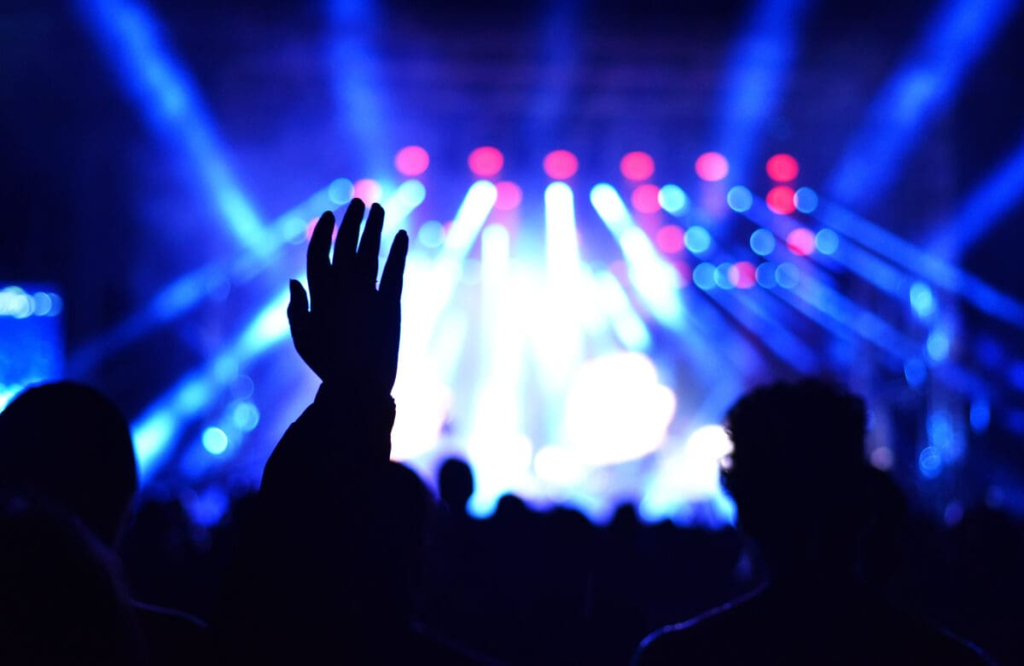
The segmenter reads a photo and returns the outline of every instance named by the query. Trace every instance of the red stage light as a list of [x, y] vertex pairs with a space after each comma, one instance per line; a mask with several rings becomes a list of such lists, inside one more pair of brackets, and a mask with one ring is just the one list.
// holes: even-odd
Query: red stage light
[[801, 256], [807, 256], [813, 253], [815, 249], [815, 234], [807, 228], [799, 227], [789, 233], [786, 240], [788, 249], [795, 254]]
[[497, 198], [494, 206], [496, 210], [508, 211], [516, 209], [521, 204], [522, 198], [522, 190], [518, 185], [510, 181], [503, 181], [496, 184]]
[[789, 215], [795, 211], [795, 195], [794, 190], [790, 187], [781, 185], [772, 188], [768, 193], [766, 197], [766, 203], [768, 207], [773, 213]]
[[477, 148], [470, 153], [468, 160], [468, 164], [471, 171], [480, 178], [488, 178], [494, 176], [500, 172], [503, 167], [504, 159], [503, 155], [497, 148], [486, 146]]
[[414, 177], [423, 174], [427, 169], [429, 165], [429, 155], [425, 149], [419, 146], [412, 145], [401, 149], [396, 155], [394, 162], [397, 170], [402, 174], [409, 177]]
[[640, 151], [635, 151], [627, 154], [623, 157], [620, 163], [620, 170], [624, 177], [633, 181], [641, 181], [649, 179], [653, 174], [655, 170], [655, 166], [653, 158], [647, 153]]
[[771, 179], [777, 182], [789, 182], [795, 179], [799, 172], [799, 165], [796, 159], [790, 155], [781, 153], [773, 156], [766, 162], [766, 172]]
[[382, 186], [376, 181], [372, 179], [362, 179], [353, 184], [353, 198], [360, 198], [368, 208], [373, 203], [379, 203], [382, 196]]
[[729, 165], [727, 160], [722, 154], [715, 152], [706, 152], [698, 157], [695, 164], [695, 170], [698, 176], [703, 180], [711, 182], [723, 180], [728, 174], [729, 170]]
[[556, 150], [551, 152], [544, 158], [543, 167], [546, 174], [551, 178], [555, 180], [564, 180], [572, 177], [577, 173], [579, 164], [577, 158], [572, 152], [565, 150]]
[[659, 250], [668, 256], [682, 252], [685, 246], [685, 233], [683, 229], [673, 224], [668, 224], [658, 229], [655, 235], [655, 243]]
[[641, 213], [649, 214], [656, 213], [661, 209], [659, 198], [660, 189], [656, 186], [652, 184], [641, 184], [633, 192], [631, 196], [631, 201], [635, 210]]
[[741, 261], [734, 264], [729, 268], [728, 275], [729, 282], [738, 289], [748, 289], [752, 287], [756, 284], [756, 268], [751, 262]]

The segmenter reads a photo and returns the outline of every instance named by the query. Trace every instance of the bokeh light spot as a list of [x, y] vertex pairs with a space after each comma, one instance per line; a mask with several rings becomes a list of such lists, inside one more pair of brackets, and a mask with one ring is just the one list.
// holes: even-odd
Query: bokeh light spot
[[631, 196], [631, 201], [635, 210], [641, 213], [650, 214], [657, 213], [661, 208], [659, 200], [659, 188], [652, 184], [641, 184], [633, 192]]
[[937, 303], [933, 292], [929, 286], [922, 282], [915, 282], [911, 287], [909, 293], [910, 304], [919, 318], [927, 318], [934, 314], [937, 308]]
[[685, 234], [682, 228], [671, 224], [659, 228], [655, 234], [655, 243], [660, 251], [668, 255], [676, 254], [682, 251], [685, 246]]
[[756, 283], [756, 269], [750, 262], [742, 261], [732, 265], [728, 272], [729, 282], [738, 289], [748, 289], [753, 287]]
[[715, 269], [714, 276], [714, 281], [717, 287], [727, 290], [731, 290], [734, 286], [728, 277], [733, 265], [728, 262], [723, 262]]
[[495, 209], [503, 211], [509, 211], [518, 208], [522, 201], [522, 190], [516, 183], [509, 181], [503, 181], [496, 184], [497, 194], [497, 198], [494, 205]]
[[790, 232], [787, 236], [786, 242], [789, 250], [794, 254], [801, 256], [807, 256], [813, 253], [815, 249], [815, 234], [810, 230], [803, 227], [798, 227]]
[[766, 256], [773, 252], [776, 246], [776, 240], [774, 235], [767, 229], [761, 228], [756, 230], [751, 234], [749, 243], [752, 251], [761, 256]]
[[715, 284], [715, 276], [716, 268], [712, 263], [705, 262], [699, 264], [693, 269], [692, 276], [692, 280], [694, 285], [703, 290], [708, 290], [714, 288]]
[[819, 252], [825, 255], [833, 255], [838, 249], [840, 240], [838, 234], [831, 229], [826, 228], [818, 231], [815, 237], [815, 246]]
[[799, 166], [797, 160], [788, 154], [781, 153], [773, 156], [767, 161], [766, 167], [766, 171], [769, 177], [774, 181], [783, 183], [792, 181], [796, 178], [799, 172]]
[[623, 157], [620, 163], [620, 170], [624, 177], [633, 181], [641, 181], [646, 180], [653, 176], [655, 169], [654, 159], [647, 153], [640, 151], [635, 151], [627, 154]]
[[659, 192], [659, 202], [662, 208], [671, 214], [678, 216], [685, 212], [688, 207], [688, 198], [685, 192], [677, 185], [668, 184], [662, 187]]
[[728, 192], [726, 197], [728, 206], [734, 211], [741, 213], [748, 211], [752, 206], [753, 202], [753, 198], [750, 190], [742, 186], [733, 186]]
[[402, 148], [396, 155], [395, 160], [396, 169], [402, 174], [406, 176], [413, 177], [421, 175], [427, 170], [430, 160], [428, 152], [423, 147], [413, 145]]
[[443, 244], [445, 237], [445, 227], [438, 221], [433, 220], [422, 223], [417, 233], [417, 238], [420, 243], [426, 247], [432, 249], [438, 248]]
[[343, 178], [338, 178], [331, 182], [327, 189], [328, 198], [336, 205], [342, 205], [350, 201], [353, 195], [353, 185], [350, 180]]
[[758, 283], [761, 287], [770, 289], [775, 287], [777, 283], [775, 277], [776, 266], [770, 262], [765, 262], [757, 267], [756, 272], [756, 278]]
[[370, 179], [361, 179], [354, 184], [353, 189], [353, 198], [360, 198], [368, 208], [373, 203], [380, 203], [383, 191], [382, 187], [376, 180]]
[[577, 173], [579, 165], [577, 157], [571, 152], [567, 150], [555, 150], [547, 154], [543, 161], [543, 168], [546, 174], [551, 178], [557, 180], [562, 180], [569, 179]]
[[770, 211], [777, 214], [787, 215], [792, 213], [796, 210], [795, 205], [793, 189], [787, 186], [777, 186], [768, 191], [766, 198], [766, 203]]
[[801, 187], [794, 193], [794, 202], [797, 209], [801, 212], [807, 214], [814, 212], [817, 208], [819, 202], [819, 198], [815, 191], [807, 187]]
[[205, 450], [213, 455], [221, 455], [226, 451], [228, 444], [228, 439], [226, 433], [218, 427], [209, 427], [202, 433], [202, 444]]
[[504, 165], [504, 155], [496, 148], [488, 146], [484, 146], [476, 149], [471, 152], [468, 159], [468, 165], [473, 174], [482, 178], [486, 178], [493, 177], [501, 171]]
[[777, 266], [775, 273], [775, 280], [778, 285], [786, 289], [791, 289], [797, 286], [799, 279], [799, 269], [791, 263], [785, 262]]
[[709, 250], [711, 245], [711, 237], [708, 231], [703, 227], [695, 225], [690, 227], [686, 232], [685, 237], [686, 246], [693, 254], [701, 254]]
[[695, 170], [698, 176], [703, 180], [710, 182], [720, 181], [728, 175], [729, 169], [729, 165], [727, 160], [722, 154], [715, 152], [706, 152], [699, 156], [695, 163]]

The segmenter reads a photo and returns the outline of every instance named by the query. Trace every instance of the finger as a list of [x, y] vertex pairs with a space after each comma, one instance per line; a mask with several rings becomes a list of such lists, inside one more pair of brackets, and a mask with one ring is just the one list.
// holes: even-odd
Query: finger
[[400, 230], [393, 241], [384, 269], [381, 281], [380, 291], [385, 303], [397, 305], [400, 299], [403, 283], [403, 278], [409, 241], [408, 235], [404, 230]]
[[287, 310], [287, 314], [293, 335], [307, 323], [307, 319], [309, 315], [309, 306], [306, 292], [302, 285], [296, 280], [289, 280], [290, 301]]
[[384, 221], [384, 210], [379, 204], [375, 203], [371, 207], [365, 228], [360, 241], [357, 258], [358, 264], [358, 280], [368, 283], [372, 287], [376, 287], [376, 281], [378, 269], [378, 257], [380, 250], [381, 237]]
[[358, 198], [351, 201], [343, 218], [336, 237], [332, 264], [336, 276], [347, 274], [353, 269], [353, 263], [359, 232], [359, 227], [365, 211], [365, 204]]
[[[307, 275], [310, 291], [310, 297], [314, 305], [318, 304], [320, 296], [330, 273], [330, 258], [329, 254], [335, 219], [333, 213], [326, 211], [319, 219], [312, 234], [307, 251]], [[305, 293], [303, 289], [303, 296], [305, 299]]]

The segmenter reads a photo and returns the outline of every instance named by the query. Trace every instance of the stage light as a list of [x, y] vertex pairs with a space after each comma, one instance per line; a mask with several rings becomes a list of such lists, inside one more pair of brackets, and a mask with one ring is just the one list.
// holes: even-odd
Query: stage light
[[215, 427], [209, 427], [203, 432], [202, 439], [202, 444], [205, 450], [213, 455], [220, 455], [224, 453], [228, 446], [228, 438], [225, 432], [219, 428]]
[[943, 362], [948, 358], [951, 344], [948, 335], [943, 331], [939, 329], [934, 329], [928, 336], [926, 343], [926, 349], [930, 358], [936, 362]]
[[751, 192], [746, 188], [742, 186], [735, 186], [729, 189], [726, 197], [727, 203], [732, 210], [740, 213], [748, 211], [752, 207], [753, 199]]
[[723, 179], [729, 174], [729, 166], [728, 161], [722, 154], [715, 152], [706, 152], [698, 157], [695, 163], [695, 170], [698, 176], [703, 180], [710, 182], [715, 182]]
[[380, 203], [383, 193], [383, 189], [380, 183], [373, 179], [367, 178], [356, 181], [353, 186], [353, 198], [360, 198], [368, 208], [373, 203]]
[[757, 266], [755, 273], [757, 283], [762, 287], [769, 289], [774, 288], [777, 284], [775, 276], [776, 266], [770, 262], [766, 262]]
[[435, 249], [439, 247], [444, 243], [445, 233], [444, 225], [437, 221], [431, 220], [422, 224], [417, 232], [417, 239], [421, 244], [430, 249]]
[[637, 315], [630, 302], [628, 296], [622, 288], [617, 278], [611, 272], [601, 272], [596, 276], [600, 305], [610, 319], [613, 331], [625, 348], [631, 351], [645, 351], [651, 346], [652, 339], [647, 327], [641, 318]]
[[797, 160], [788, 154], [781, 153], [773, 156], [766, 162], [766, 171], [768, 176], [773, 180], [780, 183], [787, 183], [795, 179], [799, 172], [799, 166]]
[[655, 244], [661, 252], [667, 255], [673, 255], [682, 251], [685, 247], [685, 234], [683, 229], [673, 224], [667, 224], [659, 228], [655, 233]]
[[741, 261], [734, 264], [729, 268], [728, 275], [729, 282], [734, 286], [740, 289], [748, 289], [752, 287], [756, 284], [756, 268], [749, 262]]
[[726, 290], [731, 290], [734, 286], [729, 277], [729, 273], [732, 267], [732, 264], [728, 262], [724, 262], [715, 267], [714, 278], [715, 285], [720, 288]]
[[751, 234], [749, 243], [752, 251], [761, 256], [766, 256], [772, 253], [776, 246], [776, 240], [774, 235], [768, 230], [760, 227]]
[[987, 399], [979, 398], [971, 402], [969, 419], [972, 430], [977, 433], [982, 433], [986, 431], [990, 425], [991, 415], [990, 403]]
[[535, 473], [540, 480], [559, 488], [567, 488], [578, 485], [584, 481], [589, 470], [585, 467], [574, 453], [564, 446], [551, 445], [542, 449], [534, 456], [533, 467]]
[[781, 287], [788, 289], [792, 289], [797, 286], [799, 279], [799, 269], [791, 263], [787, 262], [783, 262], [776, 267], [775, 274], [775, 282]]
[[498, 149], [490, 146], [486, 146], [477, 148], [470, 153], [468, 160], [468, 164], [472, 173], [481, 178], [489, 178], [498, 174], [502, 169], [504, 165], [504, 156]]
[[573, 191], [565, 182], [556, 181], [547, 186], [544, 193], [545, 213], [546, 290], [540, 304], [545, 311], [544, 327], [551, 332], [542, 336], [535, 342], [541, 362], [540, 368], [548, 386], [565, 388], [573, 371], [583, 356], [583, 334], [580, 302], [584, 287], [579, 251]]
[[766, 204], [770, 211], [777, 214], [788, 215], [792, 213], [796, 210], [794, 198], [795, 194], [792, 188], [780, 185], [770, 189], [766, 197]]
[[891, 470], [894, 460], [893, 452], [891, 448], [884, 446], [880, 446], [873, 449], [869, 455], [870, 464], [877, 469], [884, 471]]
[[940, 453], [934, 447], [928, 446], [923, 449], [919, 455], [918, 464], [921, 475], [928, 479], [934, 479], [941, 473], [942, 465], [942, 458]]
[[816, 248], [821, 254], [828, 255], [832, 255], [838, 250], [839, 244], [839, 236], [833, 230], [825, 228], [818, 231], [814, 239], [814, 244]]
[[250, 432], [255, 429], [259, 422], [260, 418], [260, 413], [257, 407], [253, 403], [245, 401], [236, 402], [231, 410], [231, 416], [232, 422], [237, 429], [242, 432]]
[[348, 203], [353, 197], [353, 183], [349, 180], [345, 178], [338, 178], [331, 182], [327, 189], [327, 194], [331, 202], [338, 206]]
[[799, 227], [790, 232], [787, 236], [786, 242], [789, 250], [794, 254], [800, 256], [808, 256], [814, 252], [815, 248], [815, 234], [807, 228]]
[[572, 177], [577, 173], [579, 165], [577, 157], [571, 152], [567, 150], [556, 150], [547, 154], [543, 161], [543, 168], [546, 174], [551, 178], [555, 180], [566, 180]]
[[634, 151], [625, 155], [620, 162], [620, 171], [625, 178], [632, 181], [643, 181], [652, 177], [655, 170], [655, 166], [653, 158], [647, 153], [640, 151]]
[[703, 290], [709, 290], [714, 288], [716, 283], [715, 278], [716, 269], [714, 265], [708, 262], [703, 262], [694, 267], [692, 274], [692, 280], [694, 285]]
[[634, 209], [641, 213], [648, 214], [658, 213], [661, 209], [659, 198], [660, 191], [658, 187], [648, 183], [637, 186], [634, 190], [631, 196], [631, 200]]
[[919, 318], [926, 319], [932, 316], [935, 312], [937, 308], [937, 303], [934, 295], [930, 287], [926, 284], [922, 282], [916, 282], [910, 287], [909, 296], [910, 304]]
[[706, 252], [710, 249], [712, 242], [711, 236], [705, 228], [701, 226], [695, 225], [687, 229], [685, 235], [685, 241], [687, 249], [694, 254], [700, 255]]
[[461, 261], [469, 251], [496, 202], [498, 193], [496, 186], [490, 182], [483, 179], [472, 184], [457, 212], [454, 220], [448, 231], [444, 249], [445, 254]]
[[522, 201], [522, 190], [516, 183], [509, 181], [501, 181], [496, 184], [497, 194], [496, 200], [494, 206], [495, 210], [508, 211], [514, 210], [519, 207]]
[[685, 192], [677, 185], [667, 184], [660, 189], [658, 198], [660, 206], [672, 215], [679, 216], [686, 212], [688, 205], [688, 198]]
[[819, 201], [818, 196], [813, 189], [806, 187], [800, 187], [794, 194], [794, 204], [797, 210], [805, 214], [813, 213], [816, 209]]
[[428, 152], [423, 147], [413, 145], [402, 148], [396, 155], [394, 162], [397, 171], [407, 177], [414, 177], [422, 175], [429, 167], [430, 160]]

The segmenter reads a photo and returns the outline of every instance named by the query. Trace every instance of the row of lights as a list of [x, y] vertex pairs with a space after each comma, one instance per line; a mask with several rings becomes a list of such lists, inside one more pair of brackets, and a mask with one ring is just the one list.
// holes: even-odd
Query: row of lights
[[[467, 163], [472, 173], [481, 178], [491, 178], [499, 174], [504, 166], [504, 154], [492, 145], [475, 148], [468, 156]], [[575, 154], [566, 149], [553, 150], [545, 156], [542, 163], [545, 173], [554, 180], [566, 180], [578, 173], [579, 161]], [[408, 177], [417, 177], [426, 172], [430, 163], [429, 153], [420, 146], [412, 145], [400, 149], [395, 157], [394, 164], [399, 173]], [[633, 151], [625, 155], [620, 161], [620, 171], [627, 180], [638, 182], [649, 180], [655, 172], [655, 162], [651, 154], [641, 151]], [[726, 157], [719, 152], [710, 151], [702, 154], [695, 160], [694, 169], [699, 178], [708, 182], [721, 181], [728, 176], [730, 166]], [[789, 154], [779, 153], [766, 160], [765, 169], [770, 179], [778, 183], [789, 183], [796, 179], [800, 170], [798, 161]]]
[[0, 291], [0, 317], [10, 317], [18, 319], [23, 319], [34, 316], [41, 317], [56, 317], [60, 315], [63, 309], [63, 299], [58, 295], [51, 292], [43, 292], [29, 293], [17, 286], [9, 286]]

